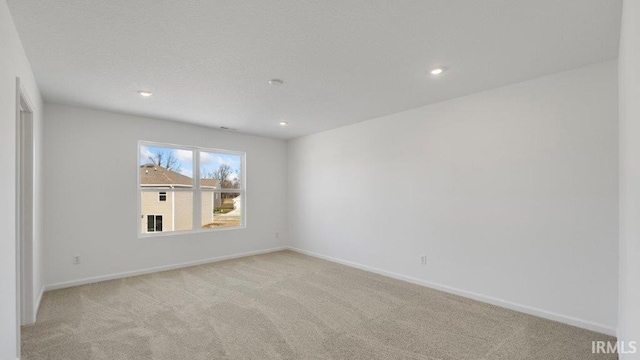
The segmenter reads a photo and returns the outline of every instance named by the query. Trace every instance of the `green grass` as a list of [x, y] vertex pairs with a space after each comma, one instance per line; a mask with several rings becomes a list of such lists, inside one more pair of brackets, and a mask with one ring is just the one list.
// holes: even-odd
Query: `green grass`
[[214, 214], [225, 214], [234, 210], [233, 206], [232, 208], [218, 208], [214, 209]]
[[224, 214], [234, 210], [235, 208], [234, 204], [233, 199], [224, 199], [222, 203], [219, 207], [214, 208], [214, 214]]

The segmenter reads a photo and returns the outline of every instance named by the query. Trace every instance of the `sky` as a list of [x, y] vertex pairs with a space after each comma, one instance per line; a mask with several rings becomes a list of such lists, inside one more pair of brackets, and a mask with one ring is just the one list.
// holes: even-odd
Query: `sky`
[[[177, 158], [181, 168], [179, 172], [188, 177], [193, 177], [193, 152], [190, 150], [186, 150], [162, 147], [148, 146], [140, 146], [140, 154], [139, 165], [151, 163], [150, 157], [158, 153], [162, 153], [165, 159], [171, 153]], [[232, 180], [240, 177], [241, 161], [242, 156], [233, 154], [210, 152], [200, 152], [200, 158], [201, 174], [212, 173], [222, 164], [227, 164], [231, 167], [232, 173], [227, 180]]]

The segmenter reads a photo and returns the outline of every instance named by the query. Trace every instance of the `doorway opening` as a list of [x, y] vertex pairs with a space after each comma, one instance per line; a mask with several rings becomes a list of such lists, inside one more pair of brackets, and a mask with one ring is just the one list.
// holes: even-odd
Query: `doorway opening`
[[20, 351], [20, 325], [35, 323], [33, 269], [34, 204], [34, 148], [33, 107], [22, 89], [19, 77], [16, 82], [17, 95], [16, 134], [16, 245], [17, 301], [18, 351]]

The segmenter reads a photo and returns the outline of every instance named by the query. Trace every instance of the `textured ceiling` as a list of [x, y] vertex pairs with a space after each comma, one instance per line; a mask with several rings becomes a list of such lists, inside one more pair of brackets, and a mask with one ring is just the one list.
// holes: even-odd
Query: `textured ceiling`
[[[226, 126], [242, 132], [285, 138], [301, 136], [544, 75], [618, 57], [621, 0], [243, 0], [7, 0], [37, 80], [46, 101], [220, 127]], [[428, 68], [442, 65], [449, 68], [439, 79], [429, 75]], [[142, 89], [154, 91], [154, 97], [144, 99], [136, 93]], [[285, 85], [273, 86], [267, 82], [273, 78], [284, 79]], [[279, 127], [278, 121], [289, 121], [289, 127]]]

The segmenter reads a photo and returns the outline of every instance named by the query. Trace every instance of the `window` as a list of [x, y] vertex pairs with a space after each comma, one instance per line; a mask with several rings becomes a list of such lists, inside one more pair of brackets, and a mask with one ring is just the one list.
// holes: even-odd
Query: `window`
[[148, 215], [147, 218], [147, 232], [162, 232], [162, 215]]
[[141, 216], [140, 234], [199, 231], [239, 228], [244, 226], [245, 181], [244, 166], [245, 153], [239, 152], [144, 142], [139, 143], [139, 208]]

